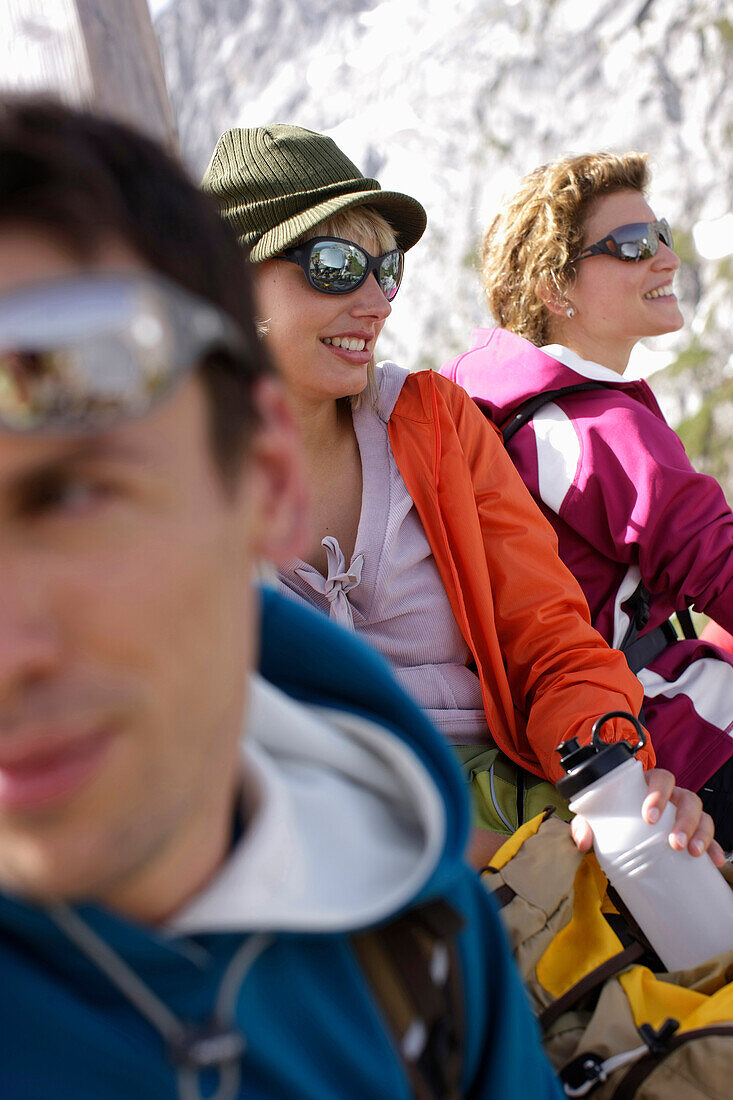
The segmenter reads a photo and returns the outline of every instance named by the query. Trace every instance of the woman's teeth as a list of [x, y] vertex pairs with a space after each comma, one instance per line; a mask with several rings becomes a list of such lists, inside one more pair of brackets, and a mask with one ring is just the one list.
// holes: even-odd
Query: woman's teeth
[[363, 339], [336, 336], [332, 338], [324, 338], [323, 342], [328, 345], [332, 345], [350, 351], [363, 351], [367, 342]]
[[643, 296], [646, 299], [650, 299], [668, 296], [672, 296], [674, 292], [670, 283], [668, 285], [658, 288], [649, 292]]

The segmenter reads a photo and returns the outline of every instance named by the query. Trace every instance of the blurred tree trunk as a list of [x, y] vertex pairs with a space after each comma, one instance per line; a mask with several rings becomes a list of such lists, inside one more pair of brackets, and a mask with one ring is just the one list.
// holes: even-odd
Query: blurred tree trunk
[[91, 107], [98, 112], [135, 125], [171, 148], [177, 148], [176, 131], [157, 42], [146, 0], [0, 0], [0, 87], [1, 91], [50, 92], [70, 103]]

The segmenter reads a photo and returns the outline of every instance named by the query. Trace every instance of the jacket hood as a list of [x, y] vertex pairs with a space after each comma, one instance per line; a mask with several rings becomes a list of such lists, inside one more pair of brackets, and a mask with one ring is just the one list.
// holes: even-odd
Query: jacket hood
[[263, 589], [260, 667], [262, 677], [296, 700], [330, 710], [348, 711], [380, 726], [407, 748], [426, 771], [439, 793], [446, 815], [445, 834], [440, 863], [428, 886], [432, 890], [445, 867], [454, 870], [456, 861], [461, 862], [468, 836], [469, 816], [465, 787], [452, 751], [419, 708], [397, 684], [384, 658], [353, 634], [334, 626], [325, 617], [269, 589]]
[[472, 334], [472, 346], [468, 351], [444, 364], [439, 372], [457, 383], [478, 403], [490, 410], [491, 419], [499, 426], [526, 400], [543, 390], [549, 390], [593, 380], [624, 390], [634, 389], [639, 383], [627, 381], [608, 368], [586, 360], [559, 344], [540, 349], [523, 338], [506, 330], [497, 328], [476, 328]]
[[169, 923], [173, 930], [187, 932], [244, 930], [318, 932], [344, 931], [375, 924], [411, 903], [428, 882], [441, 858], [445, 839], [445, 806], [439, 788], [423, 764], [401, 739], [376, 722], [348, 711], [298, 704], [267, 682], [253, 675], [243, 752], [248, 775], [257, 783], [259, 805], [225, 865], [207, 888]]
[[[442, 838], [437, 844], [430, 838], [431, 854], [425, 865], [422, 886], [413, 885], [413, 896], [402, 901], [394, 911], [442, 894], [463, 863], [469, 828], [468, 803], [464, 783], [451, 749], [417, 706], [397, 684], [384, 658], [353, 634], [337, 628], [323, 616], [268, 589], [263, 589], [260, 670], [262, 677], [294, 700], [319, 708], [320, 719], [326, 720], [337, 712], [343, 729], [345, 712], [350, 716], [347, 724], [353, 729], [359, 718], [379, 729], [382, 748], [378, 750], [390, 771], [394, 766], [388, 760], [394, 751], [412, 764], [401, 776], [423, 772], [437, 798], [434, 811], [443, 818]], [[409, 801], [416, 807], [414, 792]], [[392, 801], [393, 814], [398, 806]]]

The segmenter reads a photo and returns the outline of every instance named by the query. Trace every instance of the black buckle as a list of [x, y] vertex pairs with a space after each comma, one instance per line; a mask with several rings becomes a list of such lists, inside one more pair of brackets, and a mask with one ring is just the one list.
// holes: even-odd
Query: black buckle
[[179, 1036], [170, 1043], [169, 1050], [171, 1060], [180, 1067], [195, 1070], [220, 1067], [240, 1059], [246, 1051], [246, 1039], [241, 1033], [223, 1024], [216, 1022], [210, 1022], [204, 1025], [191, 1025], [184, 1028]]
[[639, 1033], [652, 1054], [660, 1054], [666, 1051], [671, 1039], [680, 1026], [679, 1021], [673, 1018], [668, 1018], [657, 1031], [649, 1024], [643, 1024], [638, 1029]]
[[584, 1052], [565, 1066], [559, 1074], [565, 1093], [569, 1097], [587, 1095], [596, 1084], [605, 1080], [606, 1076], [603, 1066], [604, 1058], [593, 1052]]

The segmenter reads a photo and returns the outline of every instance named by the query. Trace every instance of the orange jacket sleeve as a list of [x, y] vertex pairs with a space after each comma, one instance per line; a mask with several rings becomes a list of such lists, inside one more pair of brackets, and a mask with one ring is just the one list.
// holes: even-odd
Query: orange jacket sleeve
[[[456, 618], [477, 664], [489, 727], [496, 742], [513, 759], [535, 773], [556, 781], [562, 774], [555, 749], [560, 742], [574, 735], [587, 742], [593, 722], [606, 711], [623, 710], [638, 714], [643, 698], [642, 688], [619, 652], [610, 649], [592, 626], [582, 590], [557, 555], [556, 535], [537, 507], [507, 455], [497, 433], [466, 394], [447, 379], [427, 373], [408, 378], [390, 420], [390, 440], [396, 460], [420, 516]], [[637, 739], [632, 725], [615, 719], [603, 729], [607, 740]], [[655, 762], [650, 745], [639, 754], [647, 768]]]

